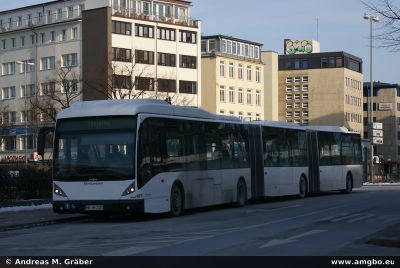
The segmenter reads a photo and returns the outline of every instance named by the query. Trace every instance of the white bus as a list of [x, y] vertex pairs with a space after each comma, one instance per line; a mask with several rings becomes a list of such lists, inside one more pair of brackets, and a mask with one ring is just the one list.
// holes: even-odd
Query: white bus
[[[173, 106], [163, 101], [151, 100], [109, 100], [76, 103], [58, 114], [54, 137], [53, 174], [53, 210], [58, 213], [160, 213], [169, 212], [177, 217], [187, 209], [235, 202], [238, 206], [245, 205], [249, 199], [271, 196], [296, 195], [303, 197], [310, 193], [334, 190], [351, 191], [353, 187], [360, 187], [362, 179], [361, 144], [359, 135], [337, 127], [306, 127], [277, 122], [243, 122], [234, 117], [218, 116], [196, 108]], [[38, 142], [38, 152], [43, 155], [44, 142]], [[39, 141], [44, 139], [39, 134]]]

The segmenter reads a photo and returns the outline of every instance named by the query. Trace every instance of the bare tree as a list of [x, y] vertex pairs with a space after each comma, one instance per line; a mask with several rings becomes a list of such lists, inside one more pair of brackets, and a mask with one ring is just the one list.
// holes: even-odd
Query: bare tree
[[362, 2], [372, 14], [378, 16], [382, 20], [383, 24], [381, 28], [381, 33], [374, 37], [381, 42], [381, 47], [385, 47], [395, 52], [400, 51], [400, 3], [390, 0], [370, 0], [368, 1], [362, 1]]
[[59, 62], [58, 65], [55, 69], [53, 76], [48, 78], [45, 83], [42, 84], [41, 90], [37, 90], [35, 96], [31, 97], [30, 101], [31, 109], [36, 113], [36, 118], [43, 117], [43, 121], [56, 122], [56, 115], [59, 111], [69, 107], [76, 101], [80, 99], [82, 92], [80, 85], [81, 81], [81, 77], [76, 71], [74, 66], [69, 66], [63, 67]]

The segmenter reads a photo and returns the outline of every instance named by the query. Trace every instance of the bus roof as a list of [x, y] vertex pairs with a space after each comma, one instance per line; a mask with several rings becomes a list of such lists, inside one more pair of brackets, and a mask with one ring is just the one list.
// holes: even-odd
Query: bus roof
[[345, 127], [331, 126], [327, 126], [319, 125], [321, 126], [314, 125], [310, 125], [312, 126], [306, 126], [304, 127], [308, 130], [320, 131], [325, 132], [336, 132], [354, 134], [359, 134], [359, 133], [351, 131], [350, 131]]
[[150, 99], [142, 99], [140, 100], [108, 100], [88, 101], [76, 102], [70, 107], [61, 111], [57, 116], [57, 119], [77, 118], [86, 117], [114, 116], [135, 115], [143, 113], [162, 115], [207, 119], [211, 120], [232, 121], [241, 122], [239, 118], [231, 116], [216, 115], [199, 108], [169, 105], [166, 101]]

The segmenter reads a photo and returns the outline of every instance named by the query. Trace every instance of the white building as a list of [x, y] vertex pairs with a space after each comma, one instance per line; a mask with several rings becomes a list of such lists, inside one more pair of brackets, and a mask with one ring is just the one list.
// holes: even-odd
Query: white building
[[0, 12], [0, 66], [1, 70], [0, 83], [1, 135], [0, 161], [23, 161], [27, 157], [32, 160], [35, 144], [33, 121], [44, 124], [50, 120], [44, 113], [36, 117], [30, 109], [30, 100], [33, 95], [39, 97], [52, 91], [63, 92], [63, 86], [59, 82], [59, 72], [68, 70], [67, 80], [73, 91], [82, 92], [76, 100], [106, 99], [115, 87], [122, 88], [121, 92], [133, 90], [130, 95], [163, 98], [169, 96], [178, 104], [201, 106], [201, 61], [200, 42], [201, 22], [190, 19], [191, 2], [176, 0], [112, 0], [59, 0], [31, 6]]

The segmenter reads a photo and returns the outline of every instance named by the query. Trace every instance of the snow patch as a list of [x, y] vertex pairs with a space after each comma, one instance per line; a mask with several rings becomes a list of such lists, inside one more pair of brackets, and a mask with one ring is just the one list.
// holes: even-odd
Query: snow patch
[[41, 210], [45, 210], [53, 208], [51, 204], [43, 204], [41, 205], [23, 206], [12, 207], [8, 207], [0, 208], [0, 213], [11, 212], [28, 211]]

